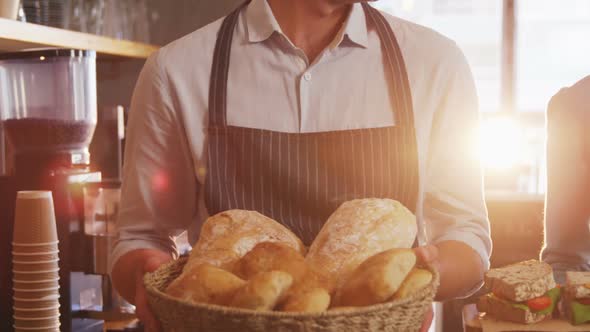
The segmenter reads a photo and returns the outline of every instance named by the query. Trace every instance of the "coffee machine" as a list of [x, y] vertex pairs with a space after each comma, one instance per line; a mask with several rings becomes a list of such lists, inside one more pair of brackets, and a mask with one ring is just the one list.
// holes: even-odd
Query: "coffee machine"
[[0, 331], [12, 331], [12, 283], [11, 248], [16, 192], [20, 190], [51, 190], [54, 198], [59, 243], [61, 331], [69, 332], [74, 329], [87, 331], [102, 330], [102, 321], [84, 318], [78, 320], [80, 307], [79, 295], [85, 284], [92, 283], [91, 274], [106, 274], [104, 263], [96, 264], [106, 259], [112, 236], [88, 232], [85, 222], [85, 193], [102, 180], [101, 173], [91, 169], [89, 147], [97, 123], [96, 72], [96, 56], [95, 51], [55, 49], [0, 54], [0, 133], [5, 139], [5, 174], [0, 177], [0, 295]]

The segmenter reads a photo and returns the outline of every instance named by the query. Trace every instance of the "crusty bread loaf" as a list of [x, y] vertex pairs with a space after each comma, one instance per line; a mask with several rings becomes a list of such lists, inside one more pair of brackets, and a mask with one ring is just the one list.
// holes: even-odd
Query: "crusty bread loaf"
[[570, 293], [573, 298], [590, 298], [590, 272], [586, 272], [568, 271], [566, 274], [566, 292]]
[[283, 299], [292, 283], [293, 279], [290, 274], [283, 271], [269, 271], [258, 274], [252, 278], [241, 288], [236, 292], [230, 303], [230, 306], [247, 309], [258, 310], [273, 310], [278, 303]]
[[373, 199], [358, 199], [343, 203], [329, 218], [313, 242], [306, 257], [306, 261], [309, 265], [322, 273], [325, 279], [329, 280], [333, 289], [340, 286], [361, 263], [369, 257], [386, 250], [393, 248], [410, 248], [414, 242], [417, 232], [417, 228], [415, 216], [399, 202], [389, 199]]
[[372, 256], [359, 265], [345, 282], [342, 287], [337, 290], [334, 302], [336, 306], [366, 306], [384, 302], [395, 294], [416, 263], [416, 256], [413, 250], [409, 249], [391, 249]]
[[485, 274], [485, 285], [491, 292], [502, 298], [517, 302], [521, 302], [533, 298], [542, 296], [551, 289], [557, 287], [553, 275], [552, 268], [546, 263], [535, 260], [530, 260], [490, 270]]
[[305, 254], [305, 248], [299, 238], [281, 224], [255, 211], [235, 210], [229, 210], [212, 216], [206, 220], [201, 229], [199, 239], [192, 249], [185, 269], [189, 269], [193, 266], [205, 263], [232, 271], [235, 263], [259, 243], [264, 242], [278, 242], [291, 247], [303, 255]]
[[395, 299], [400, 299], [405, 298], [425, 287], [429, 285], [432, 280], [433, 276], [431, 272], [427, 270], [418, 268], [414, 268], [408, 275], [392, 298]]
[[293, 277], [293, 282], [296, 283], [301, 280], [306, 271], [306, 267], [303, 256], [300, 252], [285, 244], [273, 242], [263, 242], [258, 244], [249, 252], [236, 263], [233, 272], [242, 279], [248, 280], [259, 273], [275, 270], [287, 272]]
[[539, 322], [552, 316], [552, 313], [542, 314], [531, 312], [531, 310], [522, 308], [516, 308], [509, 303], [496, 297], [491, 294], [487, 294], [479, 298], [477, 303], [477, 307], [480, 312], [484, 312], [492, 317], [496, 317], [500, 320], [524, 324], [530, 324]]
[[320, 288], [315, 288], [301, 293], [297, 293], [289, 297], [280, 310], [288, 312], [322, 312], [328, 309], [330, 305], [330, 295], [327, 290]]
[[229, 272], [208, 264], [202, 264], [185, 271], [167, 287], [166, 292], [168, 294], [188, 302], [227, 305], [233, 297], [237, 290], [244, 286], [247, 282]]

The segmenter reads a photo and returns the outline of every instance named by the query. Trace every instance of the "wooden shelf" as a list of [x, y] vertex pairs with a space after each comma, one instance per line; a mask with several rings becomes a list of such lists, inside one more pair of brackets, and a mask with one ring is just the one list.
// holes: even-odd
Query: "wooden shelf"
[[155, 45], [133, 42], [66, 30], [1, 18], [0, 19], [0, 52], [11, 52], [18, 51], [30, 48], [37, 48], [50, 47], [94, 50], [100, 55], [104, 55], [137, 58], [146, 58], [153, 52], [159, 48]]

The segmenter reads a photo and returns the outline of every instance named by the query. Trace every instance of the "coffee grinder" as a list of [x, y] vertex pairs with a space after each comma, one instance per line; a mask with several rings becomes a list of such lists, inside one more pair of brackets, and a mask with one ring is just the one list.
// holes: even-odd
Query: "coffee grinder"
[[[101, 174], [90, 170], [90, 157], [88, 149], [97, 121], [96, 74], [96, 55], [94, 51], [52, 49], [0, 54], [0, 124], [7, 142], [6, 159], [6, 174], [0, 177], [0, 295], [0, 331], [12, 331], [12, 283], [11, 248], [16, 192], [20, 190], [51, 190], [54, 198], [59, 243], [61, 331], [72, 332], [72, 293], [71, 288], [73, 271], [85, 270], [79, 267], [86, 263], [84, 236], [80, 236], [84, 223], [83, 187], [86, 182], [101, 182]], [[79, 321], [75, 321], [76, 329], [91, 330], [81, 326]], [[97, 326], [96, 322], [88, 321], [89, 325]]]

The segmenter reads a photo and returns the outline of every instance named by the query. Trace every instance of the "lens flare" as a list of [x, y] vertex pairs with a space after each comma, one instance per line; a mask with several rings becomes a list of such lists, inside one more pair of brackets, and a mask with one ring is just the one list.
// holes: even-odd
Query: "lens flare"
[[499, 118], [489, 119], [482, 122], [480, 130], [480, 154], [484, 167], [494, 169], [508, 169], [517, 166], [524, 155], [525, 138], [521, 129], [517, 122], [510, 118]]
[[169, 186], [169, 179], [167, 175], [164, 171], [160, 171], [155, 173], [152, 179], [152, 189], [156, 192], [161, 193], [166, 192]]

